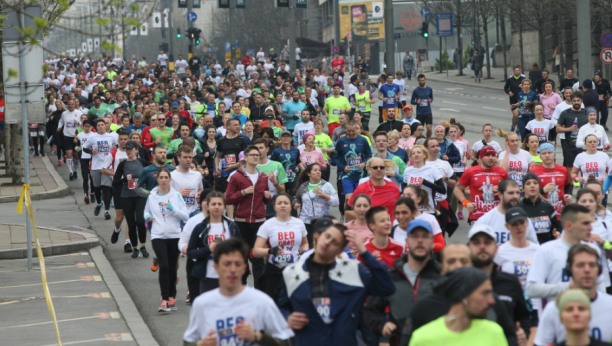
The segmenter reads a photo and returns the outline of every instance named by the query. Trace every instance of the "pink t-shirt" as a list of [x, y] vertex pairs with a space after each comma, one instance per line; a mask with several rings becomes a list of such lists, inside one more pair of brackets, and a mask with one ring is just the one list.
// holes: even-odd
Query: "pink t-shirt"
[[398, 147], [399, 147], [407, 151], [410, 150], [414, 143], [414, 141], [412, 141], [412, 144], [410, 144], [411, 140], [414, 137], [409, 137], [408, 139], [400, 138], [398, 142]]
[[563, 102], [559, 95], [553, 92], [547, 98], [546, 94], [541, 94], [540, 97], [540, 102], [542, 103], [544, 110], [544, 118], [549, 119], [551, 119], [555, 109], [550, 107], [550, 106], [554, 106], [555, 107], [562, 102]]
[[[374, 234], [373, 233], [366, 224], [362, 225], [359, 225], [355, 224], [355, 219], [344, 224], [349, 230], [352, 230], [356, 232], [359, 236], [362, 239], [363, 243], [374, 238]], [[355, 246], [353, 242], [349, 242], [348, 247], [352, 249], [352, 250], [356, 250]]]
[[306, 152], [305, 150], [301, 150], [303, 151], [300, 151], [300, 160], [304, 166], [307, 166], [315, 162], [320, 164], [323, 171], [327, 166], [325, 163], [324, 157], [321, 151], [315, 150], [311, 152]]

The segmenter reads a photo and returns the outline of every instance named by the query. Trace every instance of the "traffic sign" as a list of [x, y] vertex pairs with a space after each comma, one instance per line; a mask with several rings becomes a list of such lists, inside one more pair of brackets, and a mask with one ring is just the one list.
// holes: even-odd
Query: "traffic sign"
[[437, 13], [436, 16], [437, 36], [440, 37], [453, 36], [453, 30], [452, 13]]
[[612, 48], [604, 48], [601, 52], [600, 57], [602, 62], [606, 64], [612, 64]]
[[337, 46], [333, 46], [332, 49], [332, 53], [334, 54], [338, 54], [339, 52], [339, 47]]
[[190, 12], [189, 14], [188, 12], [187, 18], [189, 22], [195, 22], [197, 19], [197, 14], [194, 12]]
[[230, 42], [226, 42], [225, 45], [225, 51], [227, 52], [231, 52], [231, 44]]
[[600, 40], [603, 47], [612, 47], [612, 32], [603, 33]]
[[427, 7], [423, 7], [420, 12], [423, 17], [428, 17], [430, 14], [430, 9]]
[[236, 48], [235, 51], [235, 56], [237, 59], [241, 58], [241, 50], [240, 48]]
[[227, 52], [226, 51], [225, 56], [226, 61], [230, 61], [231, 59], [231, 52]]

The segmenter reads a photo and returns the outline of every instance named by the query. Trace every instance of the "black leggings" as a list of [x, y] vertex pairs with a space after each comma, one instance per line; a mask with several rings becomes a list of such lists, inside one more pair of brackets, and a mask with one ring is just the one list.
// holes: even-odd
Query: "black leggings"
[[62, 159], [63, 145], [63, 134], [60, 132], [57, 132], [53, 133], [54, 144], [56, 145], [56, 152], [58, 161]]
[[305, 224], [305, 225], [307, 232], [307, 238], [309, 245], [309, 249], [312, 249], [313, 247], [313, 241], [314, 225], [312, 224]]
[[169, 300], [169, 297], [176, 297], [176, 285], [175, 285], [177, 277], [177, 263], [179, 256], [179, 251], [178, 246], [179, 238], [173, 239], [153, 239], [151, 242], [157, 258], [159, 266], [159, 282], [163, 301], [164, 300]]
[[282, 269], [278, 268], [270, 263], [266, 263], [264, 272], [259, 280], [260, 284], [261, 290], [273, 299], [277, 304], [280, 291], [280, 283], [282, 279]]
[[105, 211], [108, 211], [110, 208], [111, 200], [112, 196], [111, 191], [111, 187], [109, 186], [100, 186], [94, 188], [95, 197], [98, 204], [100, 204], [101, 199], [101, 195], [103, 195]]
[[[45, 137], [43, 136], [37, 136], [35, 137], [31, 137], [32, 143], [32, 145], [35, 151], [35, 154], [44, 153]], [[40, 146], [40, 150], [39, 148]]]
[[136, 247], [139, 239], [141, 244], [145, 244], [147, 231], [146, 230], [144, 216], [144, 210], [146, 203], [146, 198], [142, 197], [128, 197], [126, 198], [121, 198], [121, 205], [129, 230], [129, 236], [132, 247]]
[[[254, 223], [240, 222], [236, 222], [241, 234], [243, 240], [247, 243], [249, 247], [250, 252], [253, 248], [257, 237], [257, 233], [263, 222]], [[252, 272], [254, 280], [254, 284], [255, 288], [260, 289], [258, 281], [259, 278], [263, 272], [264, 268], [264, 262], [262, 258], [258, 258], [250, 257], [249, 259], [251, 263], [252, 267]]]
[[90, 188], [89, 190], [89, 186], [91, 186], [91, 191], [94, 192], [95, 190], [94, 183], [93, 185], [93, 180], [90, 174], [89, 164], [91, 159], [85, 159], [81, 158], [80, 161], [81, 170], [81, 174], [83, 181], [83, 189], [85, 194], [89, 194]]

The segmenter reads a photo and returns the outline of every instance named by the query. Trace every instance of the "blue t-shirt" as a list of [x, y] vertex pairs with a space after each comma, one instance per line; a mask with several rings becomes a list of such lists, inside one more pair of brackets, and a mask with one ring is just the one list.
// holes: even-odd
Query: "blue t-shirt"
[[300, 152], [297, 148], [292, 146], [289, 150], [285, 150], [281, 147], [275, 148], [271, 156], [270, 160], [276, 161], [282, 164], [286, 172], [286, 175], [288, 179], [288, 182], [294, 182], [298, 180], [298, 172], [297, 166], [300, 162], [299, 158], [300, 156]]
[[296, 102], [291, 101], [286, 103], [284, 107], [283, 106], [283, 111], [292, 116], [297, 116], [298, 118], [297, 120], [291, 119], [287, 119], [286, 129], [290, 130], [294, 130], [295, 125], [301, 122], [301, 114], [302, 110], [307, 109], [306, 104], [300, 101]]
[[385, 84], [381, 86], [379, 90], [383, 97], [388, 99], [387, 101], [383, 101], [383, 108], [397, 108], [398, 106], [397, 99], [394, 98], [400, 93], [400, 86], [395, 84], [389, 85], [386, 82]]
[[130, 125], [124, 129], [129, 133], [127, 134], [129, 134], [135, 131], [139, 132], [137, 133], [142, 133], [142, 130], [148, 126], [144, 124], [141, 124], [141, 126], [137, 128], [135, 125]]
[[248, 119], [247, 115], [241, 114], [238, 116], [235, 115], [235, 113], [232, 113], [231, 117], [239, 119], [241, 123], [241, 128], [242, 128]]
[[[422, 115], [431, 114], [432, 112], [430, 104], [428, 101], [429, 98], [433, 102], [434, 98], [433, 95], [433, 91], [430, 87], [426, 86], [425, 88], [417, 87], [413, 90], [411, 100], [411, 104], [416, 105], [417, 110], [416, 113], [418, 115]], [[421, 102], [416, 102], [419, 98]]]
[[[371, 158], [371, 150], [366, 139], [362, 136], [358, 136], [354, 139], [350, 139], [346, 136], [339, 139], [336, 144], [335, 161], [338, 168], [338, 174], [342, 175], [342, 179], [348, 179], [352, 181], [359, 181], [365, 171], [359, 169], [358, 164], [365, 163]], [[351, 166], [351, 170], [346, 174], [344, 170], [347, 165]]]
[[520, 105], [521, 107], [519, 113], [521, 118], [530, 118], [535, 117], [532, 111], [528, 108], [522, 108], [525, 107], [525, 102], [529, 101], [530, 102], [539, 101], [539, 97], [538, 96], [535, 92], [531, 91], [529, 93], [525, 93], [521, 91], [518, 94]]
[[397, 151], [396, 152], [392, 152], [388, 147], [388, 151], [392, 154], [400, 158], [402, 161], [407, 162], [409, 161], [408, 155], [406, 151], [406, 150], [403, 149], [398, 147]]

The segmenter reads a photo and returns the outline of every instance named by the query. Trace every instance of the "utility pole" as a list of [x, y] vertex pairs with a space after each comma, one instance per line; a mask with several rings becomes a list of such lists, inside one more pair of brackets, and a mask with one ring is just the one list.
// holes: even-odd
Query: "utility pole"
[[591, 31], [590, 8], [590, 0], [576, 0], [577, 10], [577, 31], [578, 53], [578, 73], [581, 80], [592, 78], [593, 72], [591, 54]]
[[339, 20], [340, 16], [339, 11], [339, 0], [333, 0], [333, 15], [334, 37], [334, 45], [339, 46], [340, 42], [340, 27]]
[[[174, 38], [175, 32], [173, 32], [173, 10], [174, 0], [166, 0], [166, 6], [169, 10], [168, 19], [169, 33], [169, 50], [168, 54], [170, 62], [174, 62], [173, 47]], [[169, 70], [170, 66], [168, 63], [168, 68]]]
[[394, 39], [393, 6], [393, 0], [385, 0], [384, 4], [385, 38], [385, 62], [387, 69], [387, 73], [394, 73], [395, 69], [395, 60]]
[[[193, 53], [193, 49], [194, 41], [189, 34], [187, 34], [188, 38], [188, 53], [192, 53]], [[189, 15], [192, 11], [193, 0], [188, 0], [188, 8], [187, 15], [189, 18]], [[194, 23], [188, 20], [187, 23], [188, 28], [190, 28], [194, 27]], [[189, 54], [188, 55], [188, 59], [187, 60], [191, 59], [190, 58]], [[189, 30], [186, 31], [189, 32]]]
[[235, 23], [236, 4], [236, 0], [230, 0], [230, 6], [229, 10], [230, 16], [230, 48], [230, 60], [228, 61], [232, 62], [235, 57], [236, 42], [235, 33], [234, 23]]
[[289, 0], [289, 21], [288, 19], [289, 26], [288, 30], [289, 36], [289, 40], [290, 70], [295, 72], [296, 68], [296, 39], [295, 16], [295, 7], [296, 3], [295, 0]]

